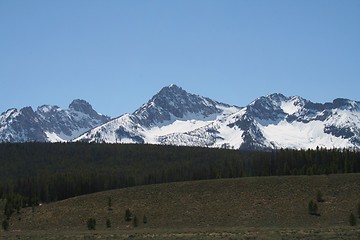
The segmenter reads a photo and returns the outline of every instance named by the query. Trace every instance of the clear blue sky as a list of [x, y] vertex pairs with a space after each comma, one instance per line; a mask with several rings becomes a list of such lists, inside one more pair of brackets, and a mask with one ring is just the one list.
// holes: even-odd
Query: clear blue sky
[[135, 110], [148, 100], [163, 87], [174, 83], [188, 91], [230, 104], [243, 106], [260, 96], [278, 92], [289, 96], [298, 95], [316, 102], [330, 101], [338, 96], [360, 101], [360, 0], [354, 0], [234, 0], [146, 0], [105, 0], [59, 0], [0, 0], [0, 113], [12, 107], [20, 108], [26, 106], [36, 107], [43, 104], [51, 104], [66, 108], [73, 99], [80, 98], [89, 101], [97, 111], [115, 117]]

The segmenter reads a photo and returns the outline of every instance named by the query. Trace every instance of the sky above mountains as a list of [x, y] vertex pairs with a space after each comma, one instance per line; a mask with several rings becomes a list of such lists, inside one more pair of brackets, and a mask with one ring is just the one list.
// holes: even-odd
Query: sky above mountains
[[102, 1], [84, 0], [44, 1], [4, 0], [0, 2], [0, 113], [12, 107], [20, 108], [26, 106], [36, 107], [46, 103], [66, 108], [74, 98], [82, 98], [91, 103], [95, 110], [113, 117], [132, 112], [146, 102], [163, 87], [175, 83], [189, 92], [209, 97], [215, 100], [242, 106], [246, 105], [257, 97], [277, 92], [290, 96], [298, 95], [315, 102], [331, 101], [338, 97], [359, 100], [360, 78], [360, 0], [332, 0], [302, 1], [274, 0], [236, 1], [188, 0], [121, 1], [113, 0]]

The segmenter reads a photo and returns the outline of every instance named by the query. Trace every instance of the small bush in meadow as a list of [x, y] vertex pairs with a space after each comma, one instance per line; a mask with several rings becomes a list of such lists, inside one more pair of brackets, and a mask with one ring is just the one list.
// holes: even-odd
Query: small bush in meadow
[[351, 213], [349, 218], [350, 226], [356, 226], [357, 223], [355, 215], [352, 213]]
[[95, 230], [96, 224], [96, 220], [93, 218], [89, 218], [87, 221], [87, 226], [88, 230]]
[[311, 200], [308, 205], [308, 211], [310, 215], [320, 216], [320, 214], [318, 212], [318, 208], [317, 203], [312, 200]]

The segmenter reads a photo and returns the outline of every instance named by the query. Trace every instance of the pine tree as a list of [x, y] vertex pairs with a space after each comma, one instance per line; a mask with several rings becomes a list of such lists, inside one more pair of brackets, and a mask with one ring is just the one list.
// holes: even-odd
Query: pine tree
[[354, 214], [352, 213], [351, 213], [349, 218], [350, 226], [355, 226], [356, 224], [356, 218]]
[[95, 230], [96, 224], [96, 220], [94, 218], [90, 218], [87, 220], [87, 224], [88, 230]]
[[106, 226], [107, 228], [111, 228], [111, 223], [110, 219], [107, 219], [106, 222]]
[[308, 211], [311, 216], [313, 213], [314, 204], [313, 200], [310, 200], [309, 204], [308, 205]]
[[136, 214], [133, 219], [133, 226], [136, 227], [138, 226], [138, 220], [136, 216]]
[[129, 220], [130, 222], [132, 218], [132, 214], [129, 208], [127, 210], [126, 208], [125, 215], [125, 221], [129, 222]]
[[319, 202], [324, 202], [325, 200], [324, 201], [323, 196], [320, 190], [318, 190], [317, 193], [316, 198], [318, 203]]
[[108, 197], [108, 210], [111, 211], [112, 209], [112, 201], [111, 197]]
[[312, 200], [311, 200], [308, 205], [308, 211], [310, 215], [314, 215], [319, 216], [321, 215], [318, 213], [318, 207], [316, 203]]
[[6, 215], [7, 220], [9, 220], [14, 211], [12, 205], [12, 203], [11, 205], [7, 199], [4, 210], [5, 217]]
[[4, 219], [6, 220], [3, 220], [2, 225], [2, 229], [3, 227], [4, 231], [8, 231], [9, 225], [9, 224], [8, 220]]
[[357, 208], [358, 214], [358, 218], [360, 218], [360, 202], [359, 202], [357, 207], [359, 208]]
[[147, 222], [147, 218], [145, 214], [143, 217], [143, 223], [146, 224]]

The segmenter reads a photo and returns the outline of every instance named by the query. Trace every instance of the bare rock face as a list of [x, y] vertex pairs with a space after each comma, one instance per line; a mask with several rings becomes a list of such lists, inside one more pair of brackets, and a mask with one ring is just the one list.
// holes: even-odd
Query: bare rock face
[[36, 141], [40, 142], [67, 141], [76, 137], [90, 129], [107, 121], [111, 118], [100, 114], [93, 110], [90, 104], [83, 100], [75, 100], [70, 104], [69, 109], [62, 109], [57, 106], [51, 105], [42, 105], [35, 111], [30, 107], [26, 107], [19, 110], [15, 109], [11, 109], [0, 115], [0, 142], [23, 142]]
[[217, 102], [207, 98], [192, 94], [188, 93], [181, 88], [175, 85], [171, 85], [162, 89], [144, 105], [133, 113], [139, 120], [141, 124], [148, 127], [162, 122], [171, 120], [172, 117], [177, 118], [182, 118], [190, 114], [196, 115], [200, 115], [206, 117], [212, 114], [218, 114], [223, 111], [219, 107], [219, 105], [228, 107], [229, 105]]

